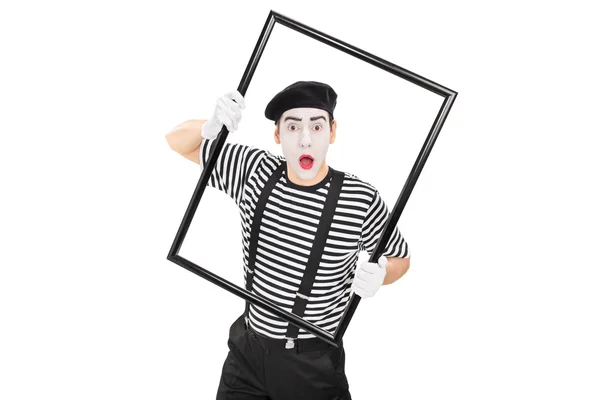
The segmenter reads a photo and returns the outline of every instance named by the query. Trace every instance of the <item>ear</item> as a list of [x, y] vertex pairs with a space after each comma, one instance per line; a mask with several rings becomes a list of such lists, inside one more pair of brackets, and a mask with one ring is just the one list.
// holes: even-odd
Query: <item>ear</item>
[[274, 139], [276, 143], [277, 144], [281, 144], [279, 133], [278, 126], [276, 126], [274, 133]]
[[335, 140], [336, 136], [337, 120], [334, 120], [331, 128], [330, 137], [330, 144], [333, 144]]

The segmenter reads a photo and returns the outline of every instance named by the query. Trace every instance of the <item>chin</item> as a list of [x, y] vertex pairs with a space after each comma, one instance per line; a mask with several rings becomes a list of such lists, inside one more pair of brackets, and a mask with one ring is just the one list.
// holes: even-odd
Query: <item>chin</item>
[[312, 169], [308, 171], [304, 170], [300, 171], [296, 171], [296, 175], [301, 179], [306, 181], [310, 181], [316, 178], [318, 171], [313, 171]]
[[295, 169], [296, 174], [299, 178], [303, 180], [308, 181], [314, 180], [317, 176], [321, 168], [322, 164], [322, 163], [317, 166], [315, 165], [309, 170], [305, 170], [300, 167], [299, 167]]

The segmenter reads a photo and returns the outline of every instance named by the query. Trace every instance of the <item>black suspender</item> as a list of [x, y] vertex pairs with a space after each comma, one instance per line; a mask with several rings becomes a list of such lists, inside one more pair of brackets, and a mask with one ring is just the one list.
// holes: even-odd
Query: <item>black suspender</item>
[[[344, 173], [334, 170], [332, 179], [314, 240], [302, 280], [292, 308], [292, 312], [302, 318], [305, 312], [325, 246], [344, 178]], [[246, 290], [251, 291], [252, 287], [258, 242], [259, 228], [269, 196], [287, 164], [285, 160], [274, 173], [270, 176], [261, 193], [256, 206], [252, 223], [249, 245], [249, 254], [246, 284]], [[299, 332], [299, 327], [289, 323], [286, 335], [287, 340], [286, 348], [292, 348]], [[246, 301], [245, 319], [248, 325], [250, 303]]]
[[[308, 303], [310, 294], [315, 280], [333, 218], [335, 210], [341, 190], [344, 174], [341, 172], [335, 171], [329, 188], [328, 193], [322, 214], [304, 273], [303, 277], [292, 308], [292, 313], [297, 315], [303, 317]], [[294, 348], [294, 341], [297, 337], [299, 332], [299, 328], [292, 324], [288, 323], [288, 328], [286, 334], [287, 343], [286, 348]]]
[[[255, 209], [251, 229], [251, 233], [249, 243], [249, 253], [248, 266], [246, 280], [246, 289], [251, 293], [252, 289], [256, 256], [257, 251], [260, 225], [267, 201], [272, 191], [283, 172], [286, 167], [286, 163], [285, 160], [269, 178], [262, 190]], [[246, 322], [248, 325], [250, 303], [246, 302], [245, 316]]]

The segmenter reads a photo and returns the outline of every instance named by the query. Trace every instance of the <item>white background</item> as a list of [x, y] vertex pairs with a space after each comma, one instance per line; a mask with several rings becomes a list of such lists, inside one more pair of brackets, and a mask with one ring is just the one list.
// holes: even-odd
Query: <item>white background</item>
[[[244, 301], [165, 259], [199, 177], [199, 167], [171, 151], [164, 135], [183, 120], [210, 117], [217, 97], [237, 87], [270, 8], [460, 92], [398, 224], [412, 251], [411, 269], [400, 281], [382, 288], [374, 298], [362, 301], [345, 336], [347, 374], [354, 399], [465, 399], [600, 398], [600, 345], [598, 273], [599, 175], [597, 114], [600, 64], [596, 58], [600, 30], [590, 1], [561, 6], [556, 2], [500, 2], [496, 7], [478, 2], [361, 3], [236, 1], [216, 2], [4, 2], [0, 8], [0, 205], [0, 399], [214, 399], [225, 355], [228, 327], [244, 308]], [[264, 101], [297, 76], [289, 67], [336, 70], [339, 75], [339, 140], [330, 148], [330, 164], [375, 184], [391, 208], [425, 136], [412, 112], [429, 113], [428, 99], [415, 111], [387, 84], [364, 85], [371, 75], [356, 79], [356, 91], [346, 84], [354, 79], [344, 64], [320, 55], [311, 58], [310, 44], [305, 50], [270, 49], [271, 70], [258, 70], [247, 94], [248, 105], [239, 130], [229, 138], [278, 152], [272, 139], [272, 124], [261, 117]], [[234, 203], [219, 192], [208, 188], [181, 254], [241, 285], [238, 215]], [[376, 106], [375, 113], [342, 107], [342, 101], [359, 101], [370, 89], [379, 95], [365, 97], [364, 107]], [[402, 105], [393, 113], [384, 108], [396, 100]]]

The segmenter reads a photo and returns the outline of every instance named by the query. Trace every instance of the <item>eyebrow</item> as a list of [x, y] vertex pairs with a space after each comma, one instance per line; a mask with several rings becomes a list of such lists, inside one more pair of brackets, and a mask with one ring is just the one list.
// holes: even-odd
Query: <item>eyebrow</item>
[[[301, 122], [302, 120], [303, 119], [291, 116], [287, 116], [284, 120], [284, 122], [291, 119], [292, 120], [298, 121]], [[323, 119], [325, 122], [326, 120], [324, 116], [317, 116], [315, 117], [311, 117], [310, 120], [313, 121], [320, 119]]]

